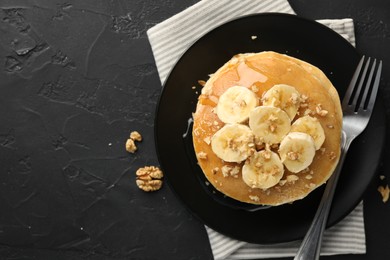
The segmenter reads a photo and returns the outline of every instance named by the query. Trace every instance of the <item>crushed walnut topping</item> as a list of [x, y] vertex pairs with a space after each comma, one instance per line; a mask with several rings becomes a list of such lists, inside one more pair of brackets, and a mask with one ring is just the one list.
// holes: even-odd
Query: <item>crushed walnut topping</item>
[[216, 167], [212, 169], [212, 173], [215, 174], [220, 170], [218, 169], [220, 168]]
[[297, 104], [299, 101], [299, 96], [295, 93], [293, 93], [290, 98], [289, 101], [293, 104]]
[[162, 186], [162, 183], [163, 173], [160, 169], [160, 168], [153, 166], [144, 166], [146, 167], [139, 168], [136, 172], [136, 177], [137, 175], [136, 182], [137, 186], [142, 190], [148, 192], [155, 191], [159, 190]]
[[224, 177], [228, 177], [229, 175], [230, 170], [231, 172], [232, 167], [227, 165], [226, 165], [221, 168], [222, 174]]
[[309, 180], [313, 178], [313, 176], [309, 174], [304, 177]]
[[126, 147], [126, 151], [131, 153], [135, 153], [137, 149], [137, 148], [133, 139], [127, 139], [125, 147]]
[[308, 96], [303, 94], [300, 96], [300, 102], [302, 103], [306, 103], [308, 99]]
[[257, 86], [256, 85], [252, 85], [251, 88], [252, 91], [254, 92], [258, 92], [259, 90]]
[[266, 160], [267, 160], [271, 159], [271, 155], [272, 155], [270, 151], [266, 150], [264, 150], [260, 155]]
[[388, 185], [387, 184], [385, 188], [384, 186], [379, 186], [378, 188], [378, 192], [381, 194], [383, 203], [386, 203], [388, 201], [390, 193], [390, 190]]
[[328, 111], [323, 109], [321, 104], [317, 104], [316, 109], [316, 113], [321, 116], [326, 116], [328, 113]]
[[222, 174], [225, 177], [231, 176], [235, 178], [238, 178], [238, 174], [240, 171], [240, 167], [238, 166], [233, 166], [235, 167], [227, 165], [226, 165], [221, 168]]
[[234, 178], [238, 178], [238, 175], [240, 171], [240, 167], [239, 166], [235, 166], [230, 172], [230, 175], [234, 177]]
[[249, 198], [253, 201], [258, 202], [260, 199], [258, 196], [254, 195], [249, 195]]
[[318, 114], [323, 117], [327, 115], [328, 113], [328, 111], [326, 110], [321, 110]]
[[286, 181], [289, 182], [294, 182], [298, 180], [300, 178], [296, 175], [289, 175], [286, 177]]
[[294, 161], [299, 159], [299, 154], [295, 152], [294, 152], [291, 151], [287, 153], [287, 157], [291, 160]]
[[203, 140], [206, 144], [210, 145], [211, 141], [211, 137], [209, 135], [207, 138], [206, 136]]
[[336, 157], [336, 155], [333, 151], [329, 153], [329, 158], [330, 160], [334, 160]]
[[306, 173], [310, 171], [309, 167], [306, 168], [301, 171], [302, 173]]
[[324, 148], [320, 148], [320, 151], [322, 155], [325, 154], [326, 148], [322, 147]]
[[197, 153], [197, 158], [204, 160], [208, 159], [207, 158], [207, 153], [202, 151]]
[[311, 184], [306, 184], [305, 187], [307, 188], [314, 189], [316, 185], [313, 183], [309, 183]]
[[262, 138], [255, 136], [255, 144], [256, 150], [261, 150], [265, 148], [265, 144], [263, 138]]
[[326, 125], [328, 127], [326, 128], [333, 129], [334, 129], [334, 126], [332, 125], [328, 125], [330, 124]]
[[283, 179], [285, 180], [280, 180], [278, 184], [281, 186], [284, 186], [286, 184], [287, 180]]
[[307, 115], [312, 115], [315, 113], [310, 109], [309, 108], [305, 110], [304, 113], [305, 117]]

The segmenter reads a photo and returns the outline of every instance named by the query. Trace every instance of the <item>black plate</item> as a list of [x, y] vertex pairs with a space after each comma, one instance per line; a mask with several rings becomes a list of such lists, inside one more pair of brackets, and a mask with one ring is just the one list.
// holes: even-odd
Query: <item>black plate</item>
[[[195, 90], [191, 87], [198, 85], [198, 80], [204, 80], [237, 53], [256, 52], [272, 50], [305, 60], [321, 69], [330, 79], [342, 97], [360, 57], [356, 50], [346, 40], [330, 29], [318, 23], [292, 15], [280, 14], [261, 14], [243, 17], [229, 22], [211, 31], [199, 39], [187, 50], [174, 67], [166, 81], [157, 107], [155, 123], [155, 139], [160, 163], [169, 184], [172, 189], [195, 216], [208, 226], [219, 232], [234, 238], [254, 243], [267, 243], [284, 242], [302, 238], [307, 230], [313, 217], [323, 191], [323, 187], [316, 190], [304, 199], [291, 204], [258, 210], [246, 210], [246, 206], [224, 197], [213, 190], [211, 185], [207, 186], [202, 178], [203, 174], [197, 164], [191, 141], [191, 128], [188, 121], [195, 110], [199, 88]], [[348, 154], [335, 196], [328, 224], [333, 225], [347, 215], [358, 203], [376, 171], [384, 144], [385, 132], [385, 114], [380, 97], [369, 125], [365, 132], [354, 141]], [[254, 35], [258, 37], [254, 40], [250, 37]]]

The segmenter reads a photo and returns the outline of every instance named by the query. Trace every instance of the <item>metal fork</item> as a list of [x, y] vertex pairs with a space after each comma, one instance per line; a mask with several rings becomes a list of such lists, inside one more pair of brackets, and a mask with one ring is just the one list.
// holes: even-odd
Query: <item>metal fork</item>
[[[370, 66], [371, 57], [365, 61], [364, 55], [360, 61], [351, 80], [350, 84], [342, 101], [343, 119], [342, 135], [340, 160], [332, 176], [327, 182], [324, 193], [311, 225], [294, 259], [295, 260], [314, 260], [319, 259], [323, 232], [325, 228], [331, 205], [338, 180], [346, 155], [352, 141], [366, 128], [372, 113], [377, 95], [382, 67], [382, 61], [377, 62], [375, 59]], [[367, 74], [369, 67], [371, 67], [368, 76]]]

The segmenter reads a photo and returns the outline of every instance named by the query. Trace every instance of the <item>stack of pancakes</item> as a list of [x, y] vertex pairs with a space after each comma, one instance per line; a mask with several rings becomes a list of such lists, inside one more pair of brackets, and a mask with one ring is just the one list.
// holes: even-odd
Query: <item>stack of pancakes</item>
[[[193, 143], [198, 162], [207, 179], [217, 190], [230, 197], [239, 201], [253, 204], [268, 205], [279, 205], [292, 202], [303, 198], [315, 189], [327, 181], [333, 172], [338, 162], [340, 154], [340, 140], [342, 125], [342, 112], [338, 93], [330, 81], [320, 69], [304, 61], [285, 55], [273, 52], [261, 52], [236, 55], [213, 74], [206, 83], [202, 90], [194, 115], [193, 136]], [[292, 173], [285, 167], [282, 179], [274, 186], [264, 189], [249, 186], [242, 180], [242, 168], [245, 162], [228, 162], [223, 160], [214, 153], [211, 146], [211, 141], [215, 133], [226, 125], [217, 115], [216, 109], [220, 96], [228, 89], [234, 86], [246, 87], [255, 93], [261, 106], [263, 96], [269, 89], [278, 84], [293, 86], [305, 100], [292, 122], [303, 116], [308, 115], [318, 119], [325, 133], [325, 140], [320, 149], [316, 150], [312, 163], [300, 172]], [[269, 149], [278, 152], [278, 145], [256, 144], [256, 150]], [[228, 173], [222, 171], [225, 165], [235, 170]], [[241, 124], [248, 125], [248, 121]]]

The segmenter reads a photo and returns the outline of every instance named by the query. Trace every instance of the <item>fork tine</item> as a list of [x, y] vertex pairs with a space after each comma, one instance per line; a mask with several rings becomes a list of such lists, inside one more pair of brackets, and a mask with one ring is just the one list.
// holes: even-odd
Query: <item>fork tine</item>
[[345, 108], [347, 107], [349, 103], [353, 93], [353, 91], [356, 85], [361, 69], [362, 68], [365, 57], [364, 55], [363, 55], [359, 62], [357, 67], [356, 68], [353, 76], [351, 80], [347, 90], [344, 96], [342, 104], [342, 107]]
[[382, 62], [380, 59], [379, 63], [375, 77], [375, 78], [371, 93], [368, 105], [367, 106], [367, 110], [372, 110], [374, 106], [377, 95], [377, 94], [379, 87], [380, 80], [382, 68]]
[[366, 109], [367, 99], [369, 93], [370, 87], [372, 83], [372, 79], [376, 65], [376, 59], [374, 59], [373, 63], [372, 63], [368, 78], [366, 82], [366, 84], [362, 91], [364, 91], [363, 95], [358, 108], [357, 110], [364, 109]]
[[371, 58], [369, 56], [367, 60], [365, 63], [365, 65], [361, 76], [358, 84], [357, 88], [354, 88], [357, 90], [354, 90], [354, 94], [352, 102], [349, 102], [350, 105], [355, 109], [361, 92], [364, 81], [366, 77], [367, 72], [370, 62]]

